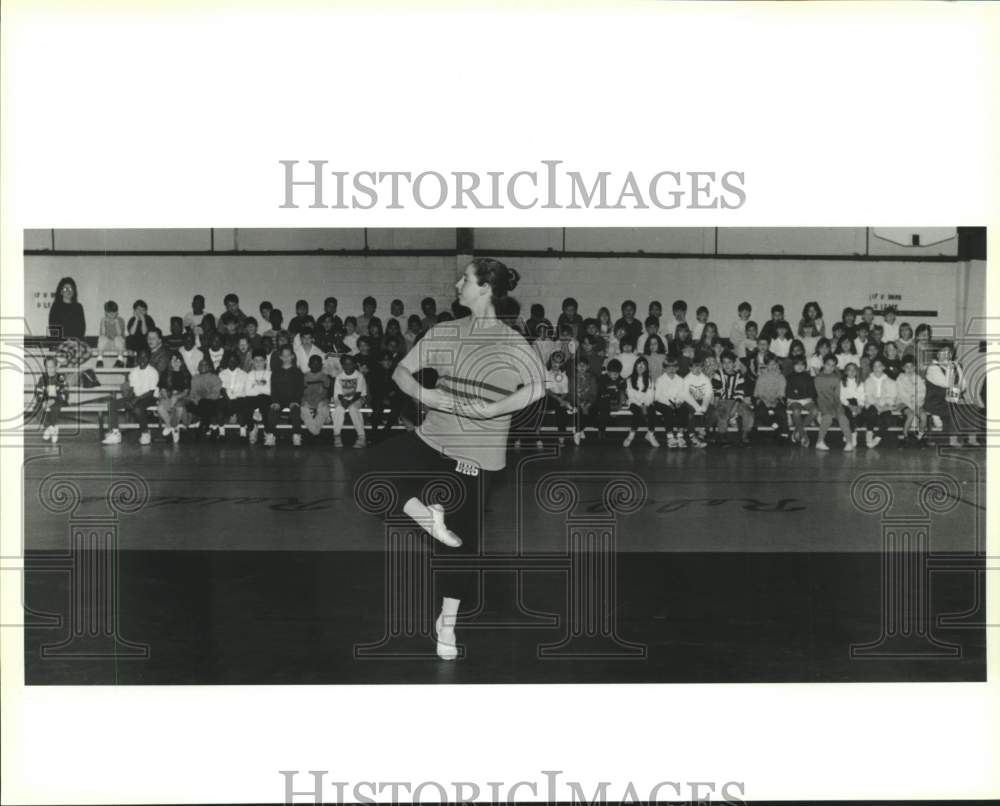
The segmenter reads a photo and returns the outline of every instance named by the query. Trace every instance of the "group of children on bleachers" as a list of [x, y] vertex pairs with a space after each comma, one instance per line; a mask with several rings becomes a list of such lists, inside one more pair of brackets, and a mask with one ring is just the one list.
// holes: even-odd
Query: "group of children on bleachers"
[[[752, 305], [742, 302], [725, 340], [703, 306], [697, 309], [695, 323], [687, 323], [687, 304], [680, 299], [672, 306], [673, 322], [663, 329], [661, 303], [651, 302], [647, 318], [640, 323], [633, 300], [623, 302], [619, 319], [613, 323], [608, 308], [601, 308], [595, 318], [582, 319], [575, 299], [567, 298], [555, 326], [546, 318], [543, 306], [534, 304], [524, 330], [546, 364], [548, 376], [546, 407], [554, 415], [557, 431], [565, 435], [570, 415], [578, 415], [571, 430], [576, 445], [585, 438], [584, 427], [595, 427], [602, 438], [615, 410], [627, 408], [630, 414], [625, 447], [645, 428], [645, 440], [658, 448], [657, 428], [663, 428], [669, 448], [703, 447], [711, 443], [749, 445], [752, 431], [767, 428], [796, 445], [810, 446], [806, 428], [815, 422], [818, 427], [817, 450], [830, 450], [825, 437], [835, 421], [842, 430], [846, 452], [858, 447], [859, 431], [866, 430], [868, 447], [878, 446], [901, 417], [900, 446], [925, 444], [929, 416], [938, 419], [954, 445], [959, 439], [950, 404], [959, 402], [965, 390], [965, 375], [949, 344], [935, 346], [933, 358], [928, 355], [931, 327], [897, 322], [895, 308], [887, 307], [879, 324], [873, 308], [847, 309], [828, 332], [819, 304], [808, 302], [794, 331], [781, 305], [772, 306], [770, 319], [761, 327], [751, 319]], [[732, 422], [738, 424], [738, 437], [728, 436]], [[976, 435], [969, 433], [969, 444], [976, 444]]]
[[[749, 443], [752, 430], [767, 428], [796, 445], [809, 446], [807, 426], [818, 424], [817, 450], [829, 450], [825, 435], [836, 421], [849, 451], [857, 447], [859, 430], [866, 429], [870, 448], [879, 445], [899, 416], [904, 420], [899, 444], [922, 444], [928, 429], [928, 416], [938, 419], [954, 445], [958, 438], [949, 405], [961, 399], [966, 379], [947, 344], [923, 367], [931, 327], [897, 323], [895, 309], [887, 307], [876, 324], [874, 308], [846, 309], [828, 331], [819, 304], [808, 302], [794, 330], [777, 304], [762, 327], [751, 319], [751, 304], [742, 302], [725, 338], [702, 305], [690, 324], [684, 300], [672, 305], [673, 322], [664, 327], [662, 305], [651, 302], [644, 322], [636, 318], [637, 304], [627, 299], [616, 322], [603, 306], [594, 318], [582, 318], [576, 300], [568, 298], [554, 326], [540, 304], [532, 305], [529, 319], [515, 322], [547, 367], [546, 396], [539, 404], [554, 422], [560, 442], [570, 435], [579, 446], [589, 426], [603, 438], [616, 412], [628, 411], [627, 447], [644, 428], [646, 442], [659, 447], [656, 431], [662, 427], [669, 448]], [[144, 300], [137, 300], [127, 324], [113, 301], [107, 302], [98, 340], [99, 361], [111, 355], [117, 367], [131, 366], [123, 394], [109, 406], [104, 444], [120, 444], [119, 415], [130, 413], [139, 425], [141, 445], [151, 442], [148, 410], [155, 407], [164, 437], [179, 441], [182, 426], [196, 425], [199, 438], [216, 439], [232, 419], [252, 444], [263, 431], [265, 446], [276, 445], [276, 424], [287, 417], [294, 445], [301, 445], [303, 429], [316, 436], [331, 421], [337, 447], [347, 418], [357, 433], [356, 448], [366, 444], [362, 406], [370, 404], [372, 434], [398, 423], [412, 429], [419, 416], [413, 403], [391, 380], [396, 364], [432, 325], [467, 313], [457, 305], [439, 314], [433, 297], [422, 300], [422, 316], [404, 317], [404, 303], [393, 299], [385, 324], [376, 314], [377, 300], [365, 298], [362, 315], [339, 318], [337, 298], [328, 297], [317, 320], [302, 299], [287, 326], [281, 311], [262, 301], [259, 320], [242, 312], [237, 295], [228, 294], [218, 319], [206, 311], [204, 297], [196, 294], [185, 317], [171, 317], [167, 336], [157, 327]], [[66, 383], [55, 364], [48, 361], [35, 393], [44, 413], [45, 439], [58, 439], [58, 412], [69, 401]], [[539, 440], [542, 418], [537, 410], [514, 422], [516, 445], [528, 430]], [[738, 424], [737, 437], [729, 436], [731, 423]]]

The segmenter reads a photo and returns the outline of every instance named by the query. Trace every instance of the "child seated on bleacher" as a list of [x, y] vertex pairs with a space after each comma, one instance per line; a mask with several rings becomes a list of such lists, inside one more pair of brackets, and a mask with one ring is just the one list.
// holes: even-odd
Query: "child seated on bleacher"
[[122, 395], [113, 401], [109, 410], [108, 423], [108, 433], [102, 441], [104, 445], [120, 445], [123, 439], [119, 429], [119, 416], [123, 413], [130, 413], [138, 423], [140, 432], [139, 441], [140, 445], [150, 445], [151, 438], [148, 428], [148, 408], [156, 403], [159, 384], [159, 374], [149, 363], [149, 350], [144, 347], [136, 353], [137, 366], [130, 370], [127, 381], [123, 384]]
[[219, 420], [220, 426], [225, 426], [231, 417], [235, 417], [240, 428], [240, 437], [247, 437], [246, 410], [246, 399], [248, 384], [248, 374], [240, 366], [239, 356], [234, 353], [228, 353], [225, 359], [225, 367], [218, 373], [222, 386], [219, 405]]
[[787, 376], [786, 394], [787, 408], [791, 415], [793, 426], [792, 440], [805, 447], [809, 447], [809, 439], [805, 430], [817, 413], [816, 402], [816, 389], [813, 375], [809, 371], [805, 357], [801, 356], [794, 359], [792, 372]]
[[[268, 366], [267, 357], [263, 350], [258, 350], [253, 353], [253, 367], [247, 374], [245, 401], [243, 407], [244, 423], [250, 425], [250, 430], [248, 436], [249, 444], [256, 444], [259, 428], [253, 418], [256, 411], [265, 425], [265, 432], [272, 435], [271, 445], [273, 445], [273, 427], [269, 421], [271, 414], [271, 379], [272, 371]], [[283, 348], [291, 349], [287, 344]], [[241, 427], [241, 437], [244, 432]]]
[[148, 312], [148, 306], [144, 300], [138, 299], [133, 306], [133, 315], [127, 323], [125, 341], [127, 350], [136, 353], [147, 348], [147, 337], [150, 330], [156, 327], [155, 322]]
[[785, 403], [787, 391], [787, 381], [781, 371], [778, 357], [769, 353], [763, 370], [757, 378], [754, 388], [754, 419], [759, 429], [763, 426], [773, 427], [779, 437], [784, 438], [787, 434], [787, 417]]
[[366, 379], [358, 369], [353, 356], [348, 355], [341, 358], [342, 372], [334, 381], [333, 399], [331, 403], [335, 447], [342, 447], [341, 434], [344, 424], [345, 416], [349, 414], [354, 428], [357, 434], [357, 439], [354, 448], [362, 448], [366, 445], [363, 416], [361, 409], [367, 392]]
[[902, 433], [899, 440], [905, 444], [912, 441], [923, 442], [927, 428], [927, 414], [924, 408], [926, 393], [926, 382], [916, 371], [916, 363], [913, 355], [907, 355], [902, 360], [902, 371], [896, 378], [897, 407], [905, 417]]
[[823, 357], [822, 368], [814, 379], [817, 396], [819, 431], [816, 449], [822, 451], [830, 450], [824, 438], [835, 419], [839, 425], [845, 440], [845, 451], [854, 451], [854, 444], [850, 424], [841, 401], [841, 376], [838, 366], [838, 359], [832, 352]]
[[96, 366], [100, 368], [104, 366], [103, 358], [104, 354], [114, 354], [116, 358], [114, 366], [117, 368], [125, 366], [125, 359], [124, 355], [126, 348], [125, 338], [126, 334], [126, 327], [124, 319], [119, 315], [117, 302], [110, 300], [103, 305], [105, 314], [100, 323], [97, 347], [98, 358]]
[[187, 404], [191, 388], [191, 376], [178, 352], [170, 353], [167, 369], [162, 372], [159, 381], [159, 399], [157, 411], [163, 425], [162, 436], [171, 437], [176, 445], [180, 440], [180, 424], [187, 421]]
[[868, 433], [868, 447], [874, 448], [882, 441], [888, 437], [888, 429], [894, 424], [897, 396], [896, 383], [885, 374], [885, 367], [881, 357], [876, 356], [871, 361], [871, 372], [864, 380], [865, 402], [862, 418]]
[[[270, 416], [265, 418], [265, 446], [272, 447], [276, 442], [275, 426], [284, 409], [288, 408], [288, 416], [292, 429], [292, 443], [296, 446], [301, 445], [301, 403], [304, 391], [304, 374], [295, 364], [292, 346], [286, 344], [280, 349], [280, 365], [271, 372], [271, 391]], [[311, 357], [321, 358], [319, 353]]]
[[330, 420], [331, 377], [323, 369], [323, 361], [319, 356], [314, 355], [309, 358], [308, 370], [303, 378], [303, 392], [301, 408], [302, 423], [307, 431], [314, 436], [319, 436], [323, 428]]
[[58, 418], [62, 406], [67, 405], [69, 400], [69, 392], [65, 377], [57, 368], [57, 359], [53, 356], [47, 356], [44, 361], [44, 371], [39, 377], [35, 390], [34, 406], [39, 407], [42, 413], [43, 440], [51, 440], [54, 445], [58, 440], [59, 431]]
[[[709, 413], [712, 405], [713, 393], [711, 379], [704, 371], [704, 363], [696, 357], [693, 357], [690, 364], [690, 370], [684, 377], [685, 388], [689, 399], [688, 404], [691, 409], [689, 413], [689, 440], [692, 447], [703, 448], [707, 446], [707, 432]], [[722, 343], [717, 338], [715, 342]]]
[[[192, 376], [190, 393], [188, 404], [198, 422], [198, 428], [196, 434], [199, 439], [207, 437], [211, 439], [220, 437], [221, 396], [223, 384], [219, 376], [212, 371], [211, 363], [203, 358], [198, 365], [198, 372]], [[193, 340], [194, 334], [189, 331], [188, 336]]]

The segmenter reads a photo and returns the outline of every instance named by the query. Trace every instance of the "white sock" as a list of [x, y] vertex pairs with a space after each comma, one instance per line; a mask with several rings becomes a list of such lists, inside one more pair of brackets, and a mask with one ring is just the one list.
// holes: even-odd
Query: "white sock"
[[452, 598], [444, 597], [442, 601], [441, 617], [440, 620], [442, 630], [454, 630], [461, 600]]

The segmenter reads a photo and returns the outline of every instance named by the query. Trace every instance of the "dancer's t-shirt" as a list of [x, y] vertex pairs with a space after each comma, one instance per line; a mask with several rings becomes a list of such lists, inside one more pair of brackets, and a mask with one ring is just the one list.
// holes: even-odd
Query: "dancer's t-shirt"
[[[544, 389], [546, 372], [537, 354], [520, 334], [500, 321], [478, 319], [471, 316], [434, 325], [399, 363], [412, 373], [422, 369], [435, 369], [438, 379], [435, 387], [469, 403], [496, 402], [515, 392], [519, 387], [533, 383]], [[424, 441], [444, 455], [473, 463], [486, 470], [500, 470], [505, 466], [507, 443], [511, 418], [510, 414], [490, 419], [481, 419], [430, 409], [417, 432]]]

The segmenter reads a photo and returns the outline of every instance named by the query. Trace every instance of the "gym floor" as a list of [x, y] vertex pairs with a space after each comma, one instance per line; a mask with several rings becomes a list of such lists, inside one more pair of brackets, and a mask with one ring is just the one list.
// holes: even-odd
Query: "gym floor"
[[[432, 590], [399, 592], [398, 566], [387, 562], [385, 522], [355, 503], [354, 481], [367, 470], [368, 450], [333, 449], [327, 434], [321, 444], [251, 448], [233, 438], [225, 443], [162, 442], [140, 448], [133, 431], [122, 446], [102, 447], [86, 432], [63, 435], [58, 446], [25, 450], [26, 681], [30, 684], [492, 683], [973, 681], [986, 679], [984, 607], [985, 450], [979, 449], [898, 449], [894, 446], [825, 453], [776, 443], [764, 434], [752, 448], [668, 450], [637, 443], [623, 449], [619, 435], [596, 441], [511, 452], [507, 470], [494, 486], [486, 515], [479, 599], [458, 624], [464, 658], [449, 664], [434, 658]], [[66, 564], [70, 530], [107, 515], [108, 484], [133, 475], [144, 480], [149, 500], [118, 520], [116, 636], [87, 658], [53, 650], [89, 618]], [[926, 563], [915, 597], [926, 612], [901, 626], [883, 613], [885, 569], [904, 556], [883, 553], [883, 517], [921, 520], [929, 535], [928, 554], [907, 553]], [[614, 555], [575, 569], [568, 564], [567, 531], [608, 530], [603, 496], [615, 481], [633, 484], [638, 496], [614, 516]], [[576, 498], [569, 513], [540, 499], [553, 474], [571, 481]], [[448, 550], [421, 533], [412, 536], [412, 557], [447, 566]], [[611, 603], [578, 605], [573, 581], [589, 574]], [[73, 513], [58, 509], [53, 483], [70, 479], [83, 496]], [[921, 507], [928, 480], [938, 483], [929, 515]], [[886, 512], [879, 510], [878, 483], [892, 491]], [[408, 596], [415, 609], [393, 613]], [[864, 495], [852, 485], [873, 481]]]

